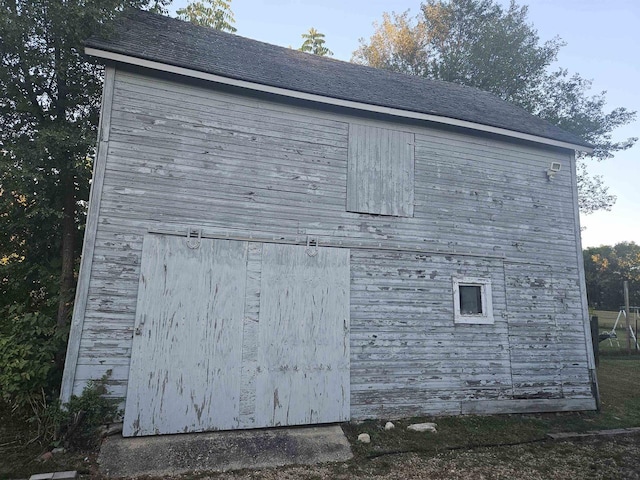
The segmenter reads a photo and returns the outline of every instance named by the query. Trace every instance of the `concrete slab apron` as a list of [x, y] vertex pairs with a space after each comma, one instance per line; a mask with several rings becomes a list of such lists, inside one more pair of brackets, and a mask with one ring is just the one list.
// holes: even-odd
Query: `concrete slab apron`
[[102, 473], [110, 477], [149, 475], [172, 475], [197, 471], [222, 471], [247, 468], [272, 467], [293, 464], [310, 464], [335, 461], [346, 461], [352, 457], [349, 444], [339, 425], [315, 427], [296, 427], [273, 429], [232, 431], [128, 438], [117, 436], [107, 438], [101, 447], [99, 462]]

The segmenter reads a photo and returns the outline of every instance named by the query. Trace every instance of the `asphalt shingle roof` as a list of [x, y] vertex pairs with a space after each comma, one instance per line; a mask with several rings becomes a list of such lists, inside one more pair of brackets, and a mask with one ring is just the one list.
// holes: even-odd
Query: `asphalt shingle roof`
[[446, 82], [390, 72], [310, 54], [261, 42], [148, 12], [132, 11], [125, 15], [108, 38], [93, 37], [86, 41], [86, 46], [98, 49], [222, 76], [290, 90], [472, 122], [588, 147], [592, 145], [572, 133], [567, 132], [489, 93], [473, 88]]

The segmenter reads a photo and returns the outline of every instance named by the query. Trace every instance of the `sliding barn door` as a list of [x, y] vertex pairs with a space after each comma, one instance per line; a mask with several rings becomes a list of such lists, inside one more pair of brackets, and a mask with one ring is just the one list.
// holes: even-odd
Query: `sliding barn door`
[[349, 302], [350, 275], [348, 250], [337, 248], [307, 248], [303, 246], [202, 239], [200, 248], [190, 249], [184, 237], [149, 235], [144, 241], [123, 435], [128, 436], [324, 423], [348, 420], [350, 415]]
[[263, 244], [259, 321], [258, 359], [259, 370], [256, 379], [256, 426], [274, 426], [337, 422], [350, 419], [349, 290], [350, 283], [349, 250], [339, 248], [322, 248], [311, 250], [303, 246]]
[[134, 335], [123, 431], [124, 436], [187, 432], [238, 428], [239, 400], [242, 352], [241, 348], [245, 295], [247, 242], [202, 239], [199, 248], [189, 248], [184, 237], [149, 235], [144, 239]]

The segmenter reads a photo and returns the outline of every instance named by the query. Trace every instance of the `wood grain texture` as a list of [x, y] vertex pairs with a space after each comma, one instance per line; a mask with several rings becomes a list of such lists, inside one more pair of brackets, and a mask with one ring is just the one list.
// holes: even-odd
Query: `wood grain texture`
[[[579, 287], [577, 231], [569, 152], [449, 130], [354, 116], [230, 93], [117, 70], [107, 160], [88, 291], [73, 391], [78, 394], [86, 381], [100, 377], [106, 365], [129, 365], [143, 237], [152, 229], [183, 230], [192, 224], [212, 233], [233, 232], [254, 237], [315, 237], [351, 248], [350, 316], [351, 418], [462, 412], [462, 401], [513, 399], [515, 386], [533, 394], [527, 383], [544, 384], [538, 391], [564, 396], [550, 399], [560, 406], [592, 395], [584, 331], [584, 294]], [[413, 217], [402, 217], [347, 212], [349, 167], [349, 130], [351, 124], [410, 133], [415, 139]], [[492, 326], [454, 326], [451, 284], [451, 275], [491, 276], [496, 323]], [[242, 391], [251, 392], [255, 383], [256, 341], [261, 276], [260, 253], [249, 250], [244, 324], [246, 367], [240, 374]], [[535, 304], [536, 312], [527, 310], [531, 291], [508, 287], [501, 258], [535, 279], [541, 264], [555, 285]], [[111, 395], [125, 399], [128, 369], [117, 368], [110, 382]], [[252, 404], [264, 400], [247, 394], [240, 403], [242, 424], [253, 423]], [[564, 165], [552, 183], [544, 173], [552, 160]], [[561, 333], [552, 344], [538, 330], [549, 325]], [[545, 353], [551, 344], [555, 350], [552, 366], [545, 364]], [[512, 315], [506, 304], [517, 306], [521, 314]], [[560, 368], [561, 379], [551, 369]]]
[[259, 346], [260, 321], [259, 317], [261, 297], [261, 280], [263, 243], [250, 242], [248, 249], [245, 312], [243, 328], [241, 388], [240, 395], [240, 425], [244, 428], [253, 428], [257, 427], [256, 418], [256, 404], [263, 399], [256, 399], [256, 377], [261, 367], [258, 356]]
[[350, 392], [349, 249], [323, 248], [310, 250], [303, 246], [264, 244], [263, 249], [260, 301], [258, 356], [259, 367], [256, 377], [256, 426], [275, 426], [339, 422], [350, 419]]
[[[564, 310], [564, 299], [560, 290], [557, 286], [550, 267], [545, 265], [524, 265], [504, 262], [508, 312], [514, 398], [523, 399], [548, 398], [564, 398], [563, 383], [564, 376], [563, 365], [568, 353], [564, 351], [563, 344], [566, 340], [566, 331], [563, 327], [560, 316]], [[586, 351], [582, 348], [579, 355], [586, 361]]]
[[144, 240], [136, 316], [136, 333], [133, 340], [123, 431], [124, 436], [193, 432], [237, 428], [239, 424], [242, 328], [244, 315], [247, 260], [247, 243], [203, 239], [199, 248], [188, 248], [186, 238], [149, 235]]
[[503, 413], [553, 412], [570, 411], [591, 410], [595, 409], [595, 402], [593, 398], [580, 398], [578, 399], [552, 400], [548, 399], [530, 400], [480, 400], [463, 402], [462, 410], [462, 414], [480, 415]]
[[414, 202], [414, 134], [398, 130], [351, 123], [349, 129], [347, 194], [347, 211], [374, 214], [408, 217], [413, 216]]
[[[510, 398], [512, 388], [509, 352], [508, 326], [505, 317], [504, 278], [501, 259], [473, 259], [451, 256], [382, 252], [374, 250], [352, 250], [351, 338], [352, 352], [352, 418], [387, 417], [392, 418], [401, 417], [409, 405], [413, 405], [413, 415], [460, 414], [461, 401], [472, 398]], [[471, 273], [491, 280], [494, 292], [492, 300], [495, 319], [494, 325], [473, 325], [455, 324], [453, 320], [454, 303], [451, 276], [465, 276]]]

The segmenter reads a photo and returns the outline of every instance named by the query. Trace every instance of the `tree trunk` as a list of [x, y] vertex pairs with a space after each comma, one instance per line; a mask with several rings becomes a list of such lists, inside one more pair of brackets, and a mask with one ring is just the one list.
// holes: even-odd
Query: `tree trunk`
[[58, 313], [57, 314], [57, 327], [64, 327], [68, 321], [73, 298], [74, 282], [74, 258], [76, 231], [75, 219], [76, 201], [76, 193], [73, 175], [69, 173], [62, 183], [64, 196], [63, 203], [62, 236], [62, 246], [61, 251], [62, 261], [60, 281]]
[[[57, 316], [57, 324], [58, 328], [64, 327], [68, 320], [70, 306], [72, 302], [75, 241], [75, 223], [76, 193], [73, 170], [73, 156], [64, 148], [59, 148], [58, 153], [58, 161], [62, 162], [60, 166], [60, 183], [63, 200], [62, 234], [61, 257], [62, 262], [60, 279], [59, 300]], [[57, 95], [55, 102], [56, 121], [62, 126], [66, 122], [67, 90], [67, 81], [64, 68], [63, 53], [59, 43], [59, 38], [54, 36], [53, 41], [55, 64], [55, 80]], [[56, 5], [62, 9], [62, 2], [57, 0]]]

